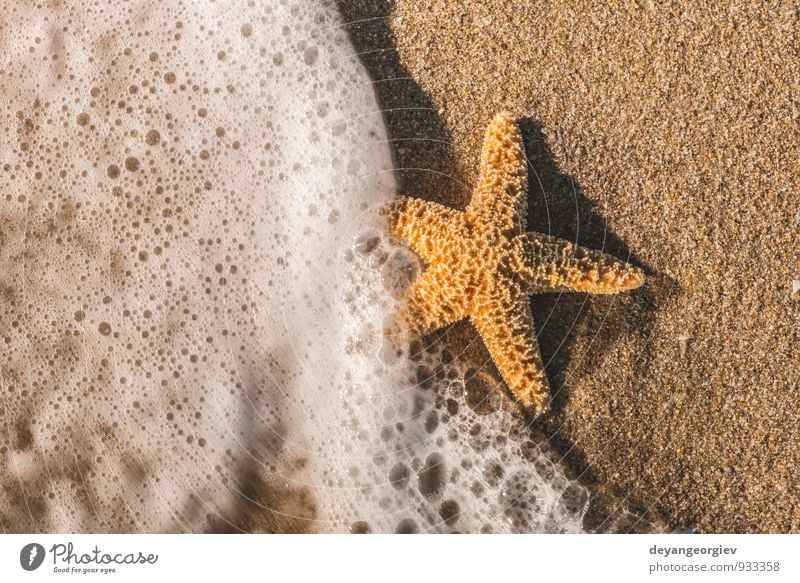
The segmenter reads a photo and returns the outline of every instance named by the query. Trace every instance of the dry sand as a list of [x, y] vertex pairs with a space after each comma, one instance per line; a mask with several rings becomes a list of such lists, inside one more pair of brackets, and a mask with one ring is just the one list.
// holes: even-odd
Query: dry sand
[[[392, 139], [404, 193], [462, 206], [471, 193], [484, 126], [497, 110], [508, 108], [521, 118], [531, 165], [530, 227], [628, 258], [648, 271], [650, 285], [635, 294], [620, 297], [548, 296], [533, 298], [534, 315], [551, 384], [557, 392], [555, 413], [535, 423], [555, 441], [584, 480], [607, 488], [641, 511], [705, 531], [800, 531], [800, 441], [797, 436], [800, 396], [797, 319], [800, 301], [791, 284], [800, 272], [798, 255], [800, 166], [800, 10], [786, 2], [619, 2], [609, 3], [506, 1], [340, 1], [354, 40], [374, 78]], [[465, 324], [450, 332], [450, 340], [475, 336]], [[481, 348], [468, 356], [481, 366], [489, 359]]]

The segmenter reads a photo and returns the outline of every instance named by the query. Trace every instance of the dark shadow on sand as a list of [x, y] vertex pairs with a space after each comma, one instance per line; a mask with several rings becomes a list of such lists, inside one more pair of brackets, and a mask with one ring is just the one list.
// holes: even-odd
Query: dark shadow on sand
[[[640, 260], [625, 243], [611, 231], [591, 200], [586, 197], [575, 179], [558, 170], [539, 121], [527, 118], [520, 121], [529, 166], [528, 229], [562, 238], [591, 249], [601, 250], [643, 269], [647, 276], [646, 286], [632, 292], [609, 296], [588, 296], [584, 294], [543, 294], [535, 297], [532, 306], [542, 356], [553, 393], [552, 416], [533, 422], [536, 426], [547, 432], [550, 443], [563, 453], [585, 482], [595, 482], [592, 470], [577, 447], [561, 438], [557, 429], [564, 421], [562, 414], [570, 394], [570, 383], [565, 374], [569, 364], [580, 358], [581, 373], [591, 375], [603, 360], [602, 356], [613, 347], [621, 335], [636, 335], [641, 349], [634, 366], [633, 379], [645, 378], [651, 359], [651, 340], [656, 312], [681, 292], [676, 280], [654, 270]], [[589, 351], [577, 355], [574, 349], [574, 331], [588, 317], [590, 321], [593, 334]]]
[[450, 146], [452, 137], [445, 128], [435, 107], [398, 58], [389, 25], [389, 16], [393, 3], [389, 0], [336, 0], [353, 45], [372, 81], [387, 130], [399, 192], [407, 195], [450, 204], [454, 198], [467, 202], [470, 192], [468, 185], [460, 185], [452, 178], [456, 161]]

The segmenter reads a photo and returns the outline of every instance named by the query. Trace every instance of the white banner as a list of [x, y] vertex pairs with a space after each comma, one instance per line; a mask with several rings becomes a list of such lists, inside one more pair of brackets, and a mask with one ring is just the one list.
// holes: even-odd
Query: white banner
[[0, 581], [158, 581], [185, 581], [194, 576], [207, 580], [290, 580], [409, 581], [413, 579], [463, 581], [539, 581], [552, 576], [554, 581], [606, 580], [623, 581], [669, 580], [722, 581], [729, 577], [744, 581], [799, 581], [798, 557], [800, 539], [790, 535], [507, 535], [419, 536], [373, 535], [364, 537], [343, 535], [0, 535]]

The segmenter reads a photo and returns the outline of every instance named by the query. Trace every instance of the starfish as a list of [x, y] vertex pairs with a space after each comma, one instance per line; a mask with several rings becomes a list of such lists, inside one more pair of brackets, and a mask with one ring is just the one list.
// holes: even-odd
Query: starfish
[[390, 232], [408, 243], [429, 264], [425, 271], [406, 291], [406, 320], [412, 332], [421, 336], [468, 317], [484, 342], [498, 370], [513, 396], [534, 416], [546, 412], [550, 401], [550, 392], [537, 342], [528, 295], [549, 292], [583, 292], [607, 294], [634, 289], [645, 283], [642, 270], [601, 252], [587, 249], [548, 235], [527, 231], [527, 168], [521, 136], [514, 117], [503, 111], [493, 119], [487, 130], [482, 150], [479, 180], [466, 211], [459, 211], [434, 202], [404, 197], [392, 203], [388, 211]]

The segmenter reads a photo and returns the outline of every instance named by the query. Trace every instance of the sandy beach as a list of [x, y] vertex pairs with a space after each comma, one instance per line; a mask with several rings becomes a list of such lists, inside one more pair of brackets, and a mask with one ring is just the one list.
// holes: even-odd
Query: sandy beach
[[[567, 295], [533, 297], [532, 305], [547, 373], [556, 394], [554, 413], [535, 422], [585, 482], [607, 490], [643, 515], [706, 532], [795, 532], [800, 530], [800, 490], [795, 486], [800, 447], [797, 437], [800, 365], [796, 324], [800, 303], [791, 282], [798, 277], [799, 100], [794, 81], [800, 74], [797, 9], [777, 2], [681, 3], [644, 1], [590, 7], [575, 2], [376, 2], [339, 2], [352, 37], [373, 79], [392, 142], [402, 193], [460, 207], [469, 198], [485, 123], [500, 109], [509, 109], [521, 120], [530, 164], [529, 229], [552, 234], [628, 259], [648, 271], [648, 286], [632, 295], [605, 298]], [[498, 377], [470, 325], [456, 325], [442, 341], [471, 347], [461, 357]]]

